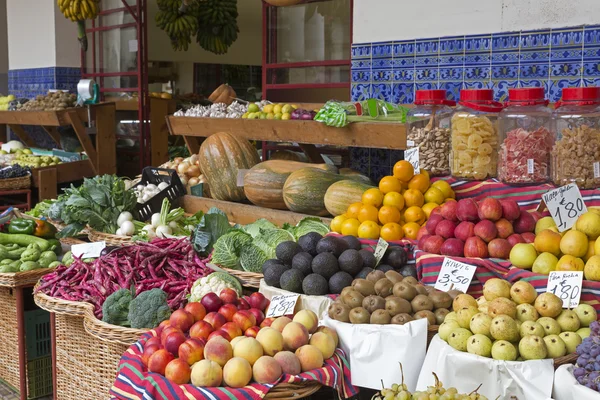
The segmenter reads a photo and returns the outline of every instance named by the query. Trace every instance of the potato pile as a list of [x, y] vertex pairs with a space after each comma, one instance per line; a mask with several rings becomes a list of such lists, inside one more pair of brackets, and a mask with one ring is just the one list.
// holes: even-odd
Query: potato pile
[[39, 95], [34, 99], [24, 104], [18, 111], [59, 111], [64, 110], [67, 108], [74, 107], [77, 99], [77, 95], [66, 92], [58, 91], [60, 92], [50, 92], [46, 95]]
[[430, 286], [420, 285], [413, 276], [404, 277], [396, 271], [381, 272], [377, 270], [368, 274], [366, 279], [355, 279], [350, 286], [343, 289], [341, 294], [329, 308], [328, 313], [330, 318], [343, 322], [355, 324], [395, 324], [402, 325], [413, 320], [426, 318], [429, 326], [441, 324], [448, 313], [453, 301], [453, 297], [461, 293], [454, 290], [447, 293], [439, 291]]

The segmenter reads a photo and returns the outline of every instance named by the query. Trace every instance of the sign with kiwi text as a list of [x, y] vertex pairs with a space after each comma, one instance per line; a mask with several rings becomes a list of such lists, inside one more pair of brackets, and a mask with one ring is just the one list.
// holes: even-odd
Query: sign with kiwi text
[[444, 258], [441, 269], [438, 275], [435, 285], [434, 284], [435, 289], [446, 292], [453, 289], [458, 290], [464, 293], [467, 293], [471, 282], [477, 268], [476, 266], [456, 261], [450, 258]]
[[385, 254], [386, 251], [389, 246], [388, 242], [381, 238], [379, 238], [377, 245], [374, 251], [374, 256], [376, 260], [376, 267], [380, 262]]
[[563, 307], [568, 309], [573, 308], [579, 305], [582, 290], [583, 272], [581, 271], [551, 271], [548, 278], [547, 291], [552, 293], [559, 297], [563, 302]]
[[298, 294], [292, 294], [288, 295], [276, 295], [271, 298], [270, 304], [265, 317], [269, 317], [273, 318], [278, 317], [285, 315], [290, 315], [294, 314], [295, 307], [298, 300], [299, 296]]
[[414, 169], [414, 174], [419, 174], [420, 172], [419, 159], [419, 147], [414, 147], [404, 151], [404, 159], [409, 162], [410, 162]]
[[579, 216], [587, 212], [587, 210], [579, 189], [575, 183], [574, 183], [549, 191], [541, 196], [552, 217], [559, 231], [563, 232], [573, 227]]

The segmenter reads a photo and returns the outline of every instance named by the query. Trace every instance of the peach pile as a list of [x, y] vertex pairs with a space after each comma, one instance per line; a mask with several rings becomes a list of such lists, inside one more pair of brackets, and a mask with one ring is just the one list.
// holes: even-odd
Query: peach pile
[[478, 203], [474, 199], [468, 198], [453, 202], [445, 203], [433, 210], [430, 217], [425, 226], [420, 229], [417, 239], [419, 248], [430, 253], [456, 257], [493, 258], [508, 259], [513, 246], [519, 243], [533, 243], [535, 239], [534, 233], [536, 222], [541, 215], [537, 213], [530, 213], [521, 210], [516, 202], [512, 200], [498, 200], [494, 198], [486, 198]]
[[[325, 360], [333, 355], [338, 343], [337, 333], [330, 328], [318, 327], [318, 318], [313, 312], [306, 310], [299, 311], [294, 317], [265, 318], [263, 313], [269, 302], [259, 293], [252, 294], [247, 301], [249, 305], [257, 305], [262, 308], [238, 309], [239, 301], [225, 288], [217, 298], [226, 299], [217, 311], [208, 312], [201, 303], [188, 303], [185, 308], [176, 311], [156, 329], [157, 335], [146, 341], [141, 359], [148, 371], [161, 374], [174, 383], [208, 387], [224, 386], [239, 388], [247, 385], [252, 381], [263, 384], [276, 382], [284, 373], [296, 375], [300, 373], [322, 367]], [[219, 302], [212, 298], [210, 304]]]

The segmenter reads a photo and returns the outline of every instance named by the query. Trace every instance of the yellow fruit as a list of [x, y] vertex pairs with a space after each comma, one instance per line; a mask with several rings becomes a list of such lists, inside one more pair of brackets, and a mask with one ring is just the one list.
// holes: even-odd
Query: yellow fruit
[[595, 245], [598, 240], [590, 240], [588, 243], [588, 250], [586, 254], [583, 258], [583, 259], [586, 263], [590, 258], [596, 254], [595, 251]]
[[383, 199], [383, 205], [386, 206], [393, 206], [399, 209], [400, 210], [404, 208], [404, 197], [398, 192], [388, 192], [390, 193], [386, 193]]
[[353, 218], [349, 218], [342, 222], [341, 229], [341, 233], [344, 235], [358, 236], [358, 229], [360, 225], [360, 223], [357, 219]]
[[383, 206], [379, 209], [378, 216], [379, 222], [384, 225], [390, 223], [397, 223], [400, 221], [401, 217], [400, 211], [396, 207], [390, 206]]
[[362, 201], [363, 205], [371, 205], [375, 207], [379, 207], [382, 205], [383, 199], [383, 195], [381, 191], [377, 188], [373, 188], [365, 191], [362, 196]]
[[600, 281], [600, 255], [594, 255], [589, 259], [585, 265], [584, 270], [584, 275], [586, 280]]
[[358, 217], [358, 212], [359, 212], [363, 205], [362, 203], [358, 202], [354, 203], [352, 203], [348, 208], [346, 214], [348, 218], [353, 218], [357, 219]]
[[453, 191], [450, 185], [447, 181], [443, 180], [438, 180], [434, 182], [433, 182], [431, 186], [439, 190], [443, 193], [444, 197], [444, 198], [448, 198], [452, 196], [453, 192]]
[[291, 118], [291, 114], [289, 113], [282, 113], [281, 118], [281, 120], [290, 120]]
[[365, 221], [360, 224], [358, 231], [358, 237], [366, 239], [378, 239], [380, 232], [380, 226], [376, 222], [370, 221]]
[[410, 207], [414, 206], [421, 207], [424, 205], [424, 197], [422, 193], [418, 190], [416, 189], [409, 189], [404, 192], [403, 196], [405, 201], [405, 205], [407, 208]]
[[294, 111], [294, 108], [289, 104], [284, 104], [281, 112], [285, 114], [287, 113], [290, 114]]
[[262, 111], [266, 113], [273, 113], [274, 111], [274, 105], [272, 104], [268, 104], [264, 106]]
[[339, 233], [341, 233], [342, 225], [342, 223], [348, 218], [345, 214], [341, 214], [343, 215], [336, 216], [332, 221], [330, 225], [330, 229], [334, 232]]
[[400, 180], [404, 182], [409, 182], [414, 174], [414, 169], [411, 163], [405, 160], [401, 160], [396, 163], [393, 168], [393, 176]]
[[537, 252], [540, 253], [547, 252], [552, 254], [557, 257], [560, 256], [561, 251], [560, 248], [561, 239], [562, 239], [561, 235], [548, 229], [545, 229], [537, 234], [534, 241], [534, 246]]
[[276, 114], [281, 114], [282, 112], [282, 106], [279, 104], [275, 104], [273, 107], [273, 108], [272, 112]]
[[552, 217], [548, 216], [542, 218], [538, 220], [535, 226], [535, 233], [536, 235], [543, 230], [551, 228], [556, 227], [556, 223], [554, 221]]
[[397, 223], [387, 223], [381, 227], [380, 234], [381, 238], [387, 241], [399, 240], [404, 237], [404, 233], [402, 227]]
[[595, 255], [600, 255], [600, 240], [596, 240], [594, 246], [594, 251]]
[[400, 180], [392, 176], [385, 176], [380, 180], [379, 185], [379, 190], [384, 194], [386, 194], [392, 192], [399, 192], [402, 190], [402, 186]]
[[576, 226], [577, 230], [586, 234], [588, 238], [593, 240], [597, 239], [600, 235], [600, 215], [593, 212], [588, 211], [579, 217], [576, 222]]
[[420, 225], [425, 221], [426, 217], [425, 213], [421, 208], [416, 206], [412, 206], [412, 207], [407, 208], [404, 213], [404, 219], [407, 223], [414, 222]]
[[580, 258], [574, 257], [570, 255], [565, 255], [561, 257], [556, 265], [556, 271], [584, 271], [584, 261]]
[[408, 185], [409, 189], [414, 189], [418, 190], [422, 193], [424, 194], [428, 189], [430, 185], [430, 181], [428, 175], [424, 173], [419, 173], [421, 174], [414, 175], [414, 177], [410, 180]]
[[563, 254], [572, 256], [577, 257], [584, 257], [588, 250], [588, 238], [583, 232], [570, 230], [571, 231], [566, 232], [562, 239], [560, 243], [560, 249]]
[[591, 206], [586, 208], [588, 208], [588, 211], [595, 213], [599, 215], [600, 215], [600, 207], [596, 206]]
[[378, 209], [375, 207], [371, 205], [363, 205], [360, 210], [358, 214], [358, 219], [361, 223], [367, 221], [371, 221], [376, 223], [378, 220]]
[[416, 240], [418, 233], [419, 229], [421, 228], [420, 225], [414, 222], [409, 222], [405, 224], [404, 224], [402, 228], [404, 232], [404, 236], [408, 239]]
[[422, 208], [423, 211], [428, 219], [430, 217], [431, 213], [435, 208], [439, 207], [439, 204], [433, 203], [426, 203]]
[[443, 193], [438, 189], [437, 188], [431, 187], [425, 192], [424, 197], [425, 202], [430, 203], [435, 203], [440, 204], [444, 202], [445, 198]]
[[534, 262], [532, 268], [532, 272], [547, 275], [552, 271], [556, 271], [556, 266], [558, 262], [558, 258], [552, 254], [548, 253], [540, 253]]

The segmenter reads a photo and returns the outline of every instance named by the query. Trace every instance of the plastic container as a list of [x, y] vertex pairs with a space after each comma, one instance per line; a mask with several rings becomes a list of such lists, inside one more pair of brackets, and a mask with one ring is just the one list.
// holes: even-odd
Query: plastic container
[[453, 110], [448, 106], [453, 106], [457, 103], [446, 99], [446, 90], [417, 90], [415, 96], [415, 107], [409, 110], [407, 117], [407, 149], [419, 147], [419, 164], [420, 168], [428, 171], [431, 176], [442, 176], [449, 175], [450, 169], [448, 158], [450, 150], [450, 120]]
[[450, 168], [452, 176], [458, 179], [469, 180], [482, 180], [496, 177], [497, 173], [498, 144], [497, 123], [497, 117], [502, 108], [502, 104], [493, 100], [493, 89], [469, 89], [460, 91], [460, 100], [451, 118], [451, 135]]
[[556, 141], [552, 153], [552, 173], [554, 185], [560, 186], [575, 183], [582, 189], [594, 189], [600, 187], [600, 87], [587, 87], [585, 88], [564, 88], [562, 94], [562, 100], [557, 102], [553, 116], [556, 133]]
[[139, 184], [142, 185], [153, 184], [157, 185], [162, 182], [167, 182], [169, 186], [144, 203], [137, 203], [136, 208], [137, 220], [142, 221], [150, 220], [152, 214], [160, 212], [163, 200], [166, 198], [172, 203], [176, 199], [186, 194], [185, 188], [175, 170], [169, 169], [147, 167], [142, 170], [142, 178]]
[[551, 155], [554, 142], [554, 135], [552, 131], [552, 111], [547, 106], [549, 101], [545, 99], [545, 93], [543, 88], [517, 88], [508, 90], [509, 100], [499, 116], [498, 131], [500, 147], [498, 159], [498, 178], [504, 183], [512, 185], [523, 185], [545, 183], [551, 179]]

